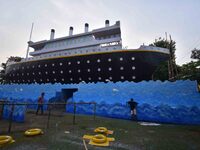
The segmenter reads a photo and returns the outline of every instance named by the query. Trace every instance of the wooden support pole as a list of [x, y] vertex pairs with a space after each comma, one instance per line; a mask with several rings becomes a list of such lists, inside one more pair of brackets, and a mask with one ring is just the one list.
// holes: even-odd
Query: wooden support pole
[[11, 110], [9, 118], [9, 124], [8, 133], [12, 132], [11, 131], [12, 125], [12, 121], [13, 117], [14, 107], [16, 105], [12, 104], [11, 106]]
[[47, 130], [49, 127], [49, 125], [51, 113], [51, 108], [49, 108], [48, 116], [47, 125]]
[[1, 106], [2, 104], [2, 107], [0, 119], [3, 118], [4, 106], [4, 102], [2, 102]]
[[94, 110], [93, 114], [94, 112], [93, 118], [95, 121], [96, 117], [96, 103], [94, 103]]
[[73, 125], [75, 125], [75, 121], [76, 109], [76, 103], [74, 103], [74, 107], [73, 120]]

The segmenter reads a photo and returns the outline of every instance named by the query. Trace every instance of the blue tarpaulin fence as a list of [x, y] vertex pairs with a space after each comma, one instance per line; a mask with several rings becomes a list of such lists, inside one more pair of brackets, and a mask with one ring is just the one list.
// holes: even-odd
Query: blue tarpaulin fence
[[[126, 119], [130, 119], [130, 110], [126, 103], [131, 98], [138, 102], [137, 115], [139, 120], [171, 123], [192, 124], [200, 124], [200, 94], [197, 90], [197, 86], [196, 81], [185, 80], [185, 81], [179, 80], [181, 81], [171, 82], [167, 81], [163, 82], [159, 81], [145, 81], [137, 83], [131, 82], [104, 83], [102, 82], [85, 84], [87, 83], [73, 84], [29, 84], [25, 84], [19, 85], [15, 84], [9, 85], [0, 85], [0, 99], [11, 101], [36, 103], [37, 99], [41, 92], [45, 92], [45, 99], [47, 103], [50, 98], [55, 96], [56, 92], [60, 91], [63, 89], [77, 88], [79, 90], [74, 93], [73, 102], [97, 102], [96, 111], [97, 115], [109, 117]], [[17, 106], [13, 119], [16, 121], [24, 121], [24, 117], [26, 109], [25, 107], [19, 106], [19, 109]], [[77, 113], [86, 114], [93, 114], [93, 107], [89, 105], [77, 105]], [[66, 111], [69, 112], [73, 112], [73, 105], [68, 105]], [[4, 117], [8, 116], [9, 108], [6, 108], [4, 112]], [[34, 105], [34, 109], [36, 109]]]

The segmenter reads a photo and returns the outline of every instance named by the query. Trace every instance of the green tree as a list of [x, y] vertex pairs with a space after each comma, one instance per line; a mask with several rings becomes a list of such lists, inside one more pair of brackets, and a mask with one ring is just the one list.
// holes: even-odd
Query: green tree
[[192, 61], [188, 63], [182, 65], [180, 69], [179, 76], [180, 79], [186, 79], [195, 80], [199, 79], [200, 75], [199, 66], [200, 68], [200, 60], [199, 60], [196, 62]]
[[159, 39], [155, 39], [155, 42], [151, 44], [150, 45], [150, 46], [154, 46], [158, 47], [167, 48], [170, 50], [170, 56], [169, 56], [171, 61], [170, 64], [168, 62], [168, 61], [161, 63], [157, 69], [155, 71], [153, 75], [153, 79], [155, 80], [159, 80], [163, 81], [165, 80], [169, 80], [169, 64], [171, 66], [175, 66], [172, 71], [175, 72], [175, 75], [173, 75], [174, 77], [177, 73], [177, 70], [178, 66], [177, 66], [175, 61], [176, 57], [175, 56], [176, 46], [176, 42], [172, 40], [169, 41], [165, 39], [160, 37]]
[[5, 84], [6, 83], [5, 74], [6, 67], [7, 63], [13, 61], [15, 62], [19, 62], [23, 59], [21, 57], [15, 56], [10, 56], [6, 62], [6, 63], [2, 63], [1, 66], [2, 69], [0, 71], [0, 84]]
[[196, 59], [200, 60], [200, 49], [196, 49], [196, 48], [192, 50], [191, 57], [192, 59]]
[[2, 69], [0, 71], [0, 82], [1, 84], [5, 83], [5, 75], [6, 63], [2, 63], [1, 66]]

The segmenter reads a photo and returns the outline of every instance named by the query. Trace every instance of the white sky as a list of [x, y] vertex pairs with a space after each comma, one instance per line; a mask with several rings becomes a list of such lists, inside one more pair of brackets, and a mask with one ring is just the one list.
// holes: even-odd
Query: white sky
[[101, 27], [103, 27], [106, 19], [110, 19], [110, 25], [114, 24], [117, 20], [121, 21], [122, 40], [123, 46], [128, 46], [128, 48], [137, 48], [142, 44], [151, 44], [156, 38], [165, 37], [165, 32], [172, 35], [173, 40], [177, 41], [177, 48], [176, 55], [178, 64], [182, 64], [190, 61], [191, 49], [195, 48], [200, 48], [200, 0], [8, 0], [10, 1], [0, 0], [0, 63], [5, 62], [9, 56], [17, 56], [26, 57], [27, 42], [29, 38], [31, 23], [34, 22], [34, 29], [32, 39], [32, 41], [37, 41], [47, 39], [49, 39], [50, 33], [50, 29], [53, 28], [56, 30], [55, 37], [60, 37], [68, 35], [69, 30], [69, 26], [74, 26], [74, 34], [83, 32], [85, 22], [89, 23], [89, 30]]

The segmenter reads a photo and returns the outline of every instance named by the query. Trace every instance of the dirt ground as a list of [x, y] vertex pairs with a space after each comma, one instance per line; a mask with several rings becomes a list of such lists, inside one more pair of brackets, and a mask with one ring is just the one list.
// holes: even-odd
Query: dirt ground
[[[109, 129], [114, 131], [114, 134], [109, 136], [115, 138], [115, 141], [110, 143], [110, 147], [96, 147], [88, 144], [88, 141], [86, 141], [87, 146], [89, 150], [95, 149], [96, 150], [102, 149], [115, 150], [170, 150], [200, 150], [200, 126], [173, 125], [169, 124], [162, 124], [158, 126], [144, 126], [139, 124], [141, 123], [127, 120], [114, 119], [110, 118], [98, 117], [94, 120], [93, 116], [77, 115], [75, 125], [73, 125], [73, 114], [65, 114], [58, 112], [53, 112], [50, 118], [49, 126], [47, 129], [48, 116], [47, 114], [43, 115], [37, 115], [33, 112], [29, 112], [26, 114], [25, 123], [12, 123], [12, 129], [10, 134], [7, 133], [9, 121], [5, 120], [0, 120], [0, 135], [10, 135], [14, 138], [16, 142], [5, 146], [0, 148], [0, 149], [5, 150], [66, 150], [64, 149], [73, 150], [85, 150], [82, 138], [84, 134], [96, 135], [93, 131], [96, 127], [103, 126]], [[44, 131], [43, 135], [32, 137], [28, 137], [24, 136], [24, 131], [31, 128], [40, 128]]]

